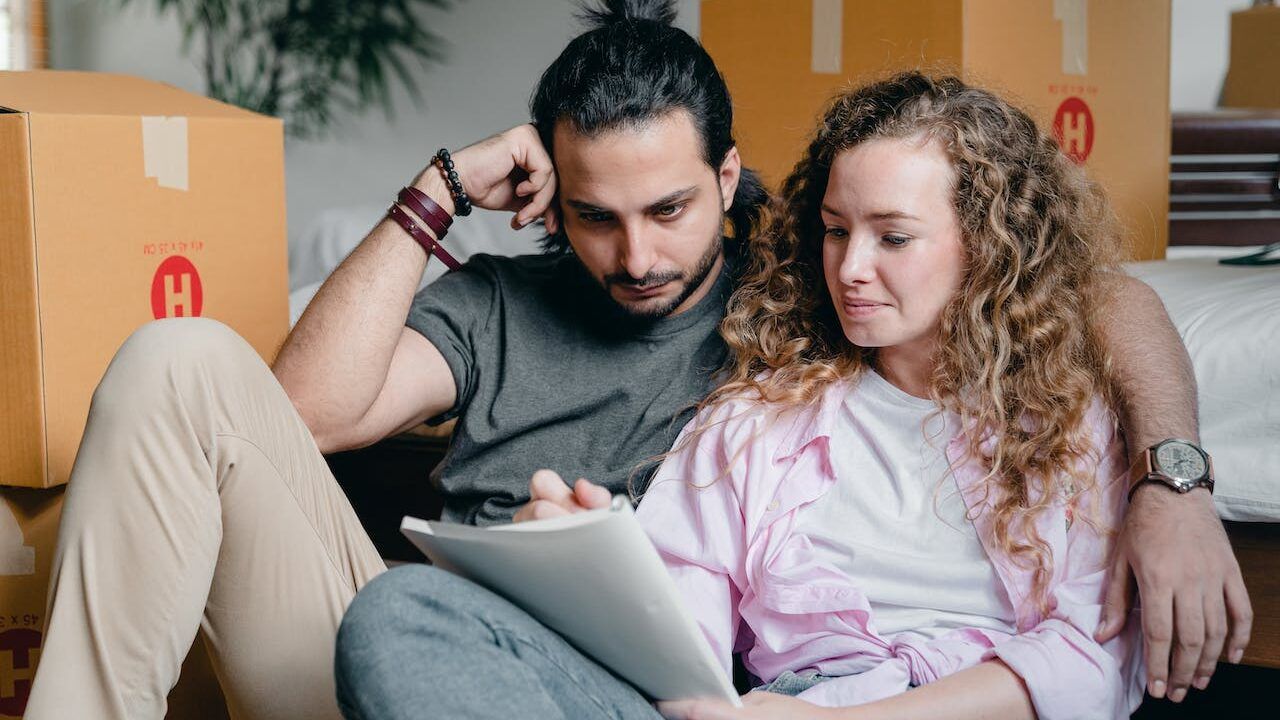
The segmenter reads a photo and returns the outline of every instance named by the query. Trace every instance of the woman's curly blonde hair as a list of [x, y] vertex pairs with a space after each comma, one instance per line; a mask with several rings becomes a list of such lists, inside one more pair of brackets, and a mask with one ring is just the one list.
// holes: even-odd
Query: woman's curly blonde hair
[[966, 263], [960, 288], [944, 310], [930, 395], [940, 408], [959, 415], [962, 427], [983, 429], [967, 433], [969, 456], [984, 463], [996, 541], [1014, 560], [1034, 569], [1041, 597], [1053, 570], [1046, 543], [1034, 531], [1034, 517], [1057, 499], [1092, 486], [1080, 466], [1092, 449], [1084, 418], [1095, 397], [1112, 400], [1107, 358], [1093, 329], [1118, 252], [1116, 226], [1104, 194], [1029, 116], [995, 95], [954, 78], [910, 72], [843, 93], [829, 105], [806, 152], [782, 187], [781, 204], [771, 210], [764, 228], [748, 240], [741, 277], [720, 330], [732, 352], [721, 385], [703, 403], [702, 408], [736, 397], [754, 397], [776, 408], [812, 403], [831, 382], [856, 376], [874, 362], [875, 349], [853, 346], [845, 336], [825, 284], [822, 263], [824, 229], [820, 209], [833, 162], [840, 154], [872, 139], [893, 138], [937, 142], [954, 168], [954, 207], [959, 220]]

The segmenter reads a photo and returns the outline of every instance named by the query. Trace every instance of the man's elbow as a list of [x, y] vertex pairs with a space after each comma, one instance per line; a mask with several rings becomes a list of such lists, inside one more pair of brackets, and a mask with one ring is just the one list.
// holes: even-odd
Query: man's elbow
[[341, 424], [336, 422], [324, 412], [321, 403], [315, 402], [305, 383], [294, 373], [289, 372], [286, 368], [276, 363], [272, 370], [298, 416], [307, 428], [322, 454], [326, 454], [344, 449], [344, 441], [337, 431]]

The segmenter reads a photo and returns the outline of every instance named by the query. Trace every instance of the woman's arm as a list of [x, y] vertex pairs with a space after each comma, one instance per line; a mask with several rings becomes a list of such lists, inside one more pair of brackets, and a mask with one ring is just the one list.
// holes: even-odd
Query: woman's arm
[[1001, 661], [991, 660], [898, 695], [865, 705], [848, 708], [837, 708], [831, 717], [843, 720], [904, 720], [946, 717], [950, 720], [1035, 720], [1036, 716], [1027, 688], [1020, 677]]
[[[742, 481], [743, 464], [730, 465], [729, 437], [731, 430], [727, 420], [708, 425], [707, 413], [701, 413], [688, 423], [646, 490], [635, 515], [655, 547], [694, 621], [699, 625], [714, 654], [728, 674], [732, 672], [732, 656], [741, 619], [738, 606], [741, 599], [742, 571], [746, 551], [743, 512], [735, 486]], [[722, 420], [729, 415], [725, 408], [720, 408], [712, 415]], [[747, 448], [747, 452], [762, 452], [759, 446]]]
[[753, 692], [743, 697], [743, 707], [735, 708], [720, 700], [701, 700], [659, 703], [659, 709], [669, 720], [932, 720], [937, 717], [955, 720], [1035, 720], [1036, 716], [1028, 691], [1020, 678], [1001, 661], [993, 659], [928, 684], [886, 699], [858, 706], [835, 708], [820, 707], [796, 698], [765, 692]]

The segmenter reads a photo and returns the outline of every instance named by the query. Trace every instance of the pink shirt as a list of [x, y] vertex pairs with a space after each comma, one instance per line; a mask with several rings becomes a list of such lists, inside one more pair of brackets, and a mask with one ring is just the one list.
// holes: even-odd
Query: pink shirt
[[[713, 410], [714, 426], [663, 464], [636, 512], [713, 649], [728, 671], [732, 652], [742, 652], [746, 668], [766, 683], [786, 671], [812, 670], [833, 678], [802, 693], [800, 698], [822, 706], [850, 706], [882, 699], [997, 657], [1025, 681], [1040, 719], [1127, 718], [1142, 700], [1144, 674], [1138, 625], [1133, 616], [1119, 637], [1101, 646], [1091, 638], [1100, 618], [1112, 538], [1105, 530], [1119, 528], [1125, 505], [1125, 453], [1110, 413], [1096, 402], [1086, 419], [1095, 452], [1084, 467], [1096, 469], [1096, 491], [1056, 499], [1035, 525], [1055, 559], [1047, 614], [1031, 596], [1032, 574], [994, 545], [980, 465], [964, 459], [965, 433], [958, 434], [944, 449], [954, 468], [954, 480], [1016, 614], [1016, 633], [974, 628], [957, 629], [932, 640], [907, 632], [888, 639], [876, 634], [870, 604], [853, 579], [817, 559], [808, 538], [795, 530], [798, 509], [822, 496], [835, 482], [830, 450], [837, 413], [850, 383], [833, 383], [816, 404], [773, 418], [760, 404], [734, 400]], [[1070, 517], [1091, 518], [1103, 533], [1084, 521], [1072, 522]], [[700, 416], [686, 426], [681, 438], [704, 419]]]

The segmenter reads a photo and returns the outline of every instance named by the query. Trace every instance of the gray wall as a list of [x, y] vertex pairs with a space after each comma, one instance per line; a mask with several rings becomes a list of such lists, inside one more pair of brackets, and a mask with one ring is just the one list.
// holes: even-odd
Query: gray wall
[[1246, 8], [1252, 4], [1250, 0], [1172, 0], [1171, 59], [1171, 108], [1176, 111], [1183, 110], [1193, 111], [1210, 109], [1216, 106], [1227, 69], [1229, 54], [1229, 18], [1232, 11]]
[[[320, 142], [288, 142], [286, 148], [287, 199], [290, 233], [306, 227], [306, 219], [327, 207], [390, 201], [398, 189], [409, 181], [440, 146], [457, 147], [528, 120], [527, 101], [535, 81], [579, 28], [573, 17], [576, 6], [571, 0], [458, 0], [452, 11], [426, 10], [422, 15], [423, 26], [450, 40], [448, 64], [425, 70], [419, 85], [426, 102], [420, 110], [404, 95], [398, 101], [394, 120], [387, 121], [379, 110], [345, 120], [332, 137]], [[203, 92], [203, 83], [195, 61], [182, 53], [180, 32], [174, 17], [158, 18], [153, 10], [155, 0], [138, 0], [122, 11], [115, 0], [50, 0], [51, 67], [125, 73], [165, 82], [195, 92]], [[681, 0], [680, 25], [697, 35], [698, 0]]]
[[[416, 110], [406, 98], [399, 102], [396, 118], [387, 122], [379, 112], [346, 120], [331, 139], [321, 142], [290, 142], [287, 146], [288, 209], [291, 232], [305, 226], [305, 220], [326, 207], [387, 201], [441, 145], [454, 147], [527, 120], [527, 97], [539, 74], [577, 30], [572, 0], [460, 0], [452, 11], [425, 11], [421, 22], [438, 34], [452, 38], [448, 64], [425, 71], [421, 85], [426, 97], [426, 109]], [[182, 54], [180, 34], [173, 18], [158, 19], [153, 12], [154, 0], [135, 1], [127, 10], [119, 10], [116, 0], [50, 0], [51, 62], [55, 68], [122, 72], [155, 79], [197, 92], [204, 90], [194, 62]], [[1171, 104], [1174, 109], [1208, 109], [1215, 104], [1226, 71], [1229, 11], [1249, 5], [1249, 0], [1173, 0]], [[696, 35], [699, 0], [681, 0], [681, 24]]]

